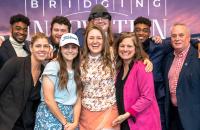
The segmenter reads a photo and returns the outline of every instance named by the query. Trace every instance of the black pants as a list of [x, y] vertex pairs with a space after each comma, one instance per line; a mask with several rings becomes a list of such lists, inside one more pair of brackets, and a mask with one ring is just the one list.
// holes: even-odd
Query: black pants
[[164, 106], [164, 98], [166, 97], [161, 97], [163, 98], [157, 99], [158, 107], [159, 105], [160, 116], [161, 120], [162, 130], [167, 130], [166, 127], [165, 113], [164, 109], [165, 111]]
[[178, 111], [178, 107], [176, 107], [172, 105], [171, 106], [170, 122], [170, 129], [168, 130], [184, 130], [182, 125]]

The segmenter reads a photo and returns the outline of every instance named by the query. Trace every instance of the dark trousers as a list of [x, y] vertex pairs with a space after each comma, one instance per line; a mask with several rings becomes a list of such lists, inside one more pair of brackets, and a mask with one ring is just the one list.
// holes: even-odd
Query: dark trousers
[[164, 103], [165, 98], [164, 100], [164, 98], [166, 97], [161, 97], [163, 98], [157, 99], [157, 101], [159, 108], [160, 113], [160, 117], [162, 128], [162, 130], [167, 130], [166, 127], [166, 122], [165, 115], [165, 111], [164, 106], [165, 108]]
[[178, 111], [178, 107], [176, 107], [172, 105], [171, 106], [170, 122], [170, 128], [169, 126], [170, 129], [168, 130], [184, 130], [182, 125]]

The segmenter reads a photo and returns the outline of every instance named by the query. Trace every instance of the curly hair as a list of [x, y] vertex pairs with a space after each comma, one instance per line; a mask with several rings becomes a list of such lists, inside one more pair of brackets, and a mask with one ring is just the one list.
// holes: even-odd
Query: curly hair
[[69, 33], [71, 29], [71, 23], [70, 22], [66, 17], [62, 16], [56, 16], [52, 19], [51, 24], [51, 28], [50, 28], [52, 32], [53, 26], [55, 23], [62, 24], [66, 25], [68, 27]]
[[151, 23], [150, 19], [149, 19], [145, 17], [139, 16], [141, 17], [137, 17], [134, 21], [134, 26], [138, 24], [144, 24], [150, 27], [151, 27]]
[[18, 15], [11, 16], [10, 21], [11, 26], [12, 25], [17, 22], [22, 22], [26, 24], [28, 27], [30, 25], [30, 21], [29, 18], [21, 14], [16, 14]]

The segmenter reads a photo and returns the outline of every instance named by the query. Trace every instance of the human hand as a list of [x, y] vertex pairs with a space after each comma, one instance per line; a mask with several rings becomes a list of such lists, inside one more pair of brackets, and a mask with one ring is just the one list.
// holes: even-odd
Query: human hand
[[112, 125], [113, 127], [120, 124], [128, 118], [130, 117], [130, 113], [128, 112], [126, 112], [126, 113], [118, 116], [112, 123]]
[[152, 72], [153, 70], [153, 66], [152, 62], [148, 59], [146, 59], [148, 58], [144, 59], [143, 63], [146, 65], [145, 70], [147, 72]]
[[156, 44], [162, 44], [162, 38], [161, 37], [157, 35], [158, 36], [153, 36], [152, 39]]
[[112, 123], [112, 126], [115, 126], [120, 124], [127, 119], [124, 115], [120, 115], [115, 119], [114, 120]]
[[53, 49], [54, 48], [50, 47], [47, 58], [45, 59], [47, 60], [51, 60], [53, 57]]
[[68, 123], [64, 126], [64, 130], [75, 130], [77, 128], [78, 124], [74, 123]]

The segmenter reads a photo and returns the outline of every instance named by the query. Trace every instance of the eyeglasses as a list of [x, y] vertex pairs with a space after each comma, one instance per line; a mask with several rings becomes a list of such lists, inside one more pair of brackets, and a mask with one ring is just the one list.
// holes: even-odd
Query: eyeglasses
[[100, 12], [102, 13], [94, 13], [89, 16], [89, 21], [93, 19], [99, 18], [106, 19], [112, 20], [111, 19], [111, 15], [109, 13], [105, 12]]
[[93, 20], [94, 22], [101, 21], [105, 21], [109, 19], [102, 17], [97, 17], [99, 18], [94, 18]]

